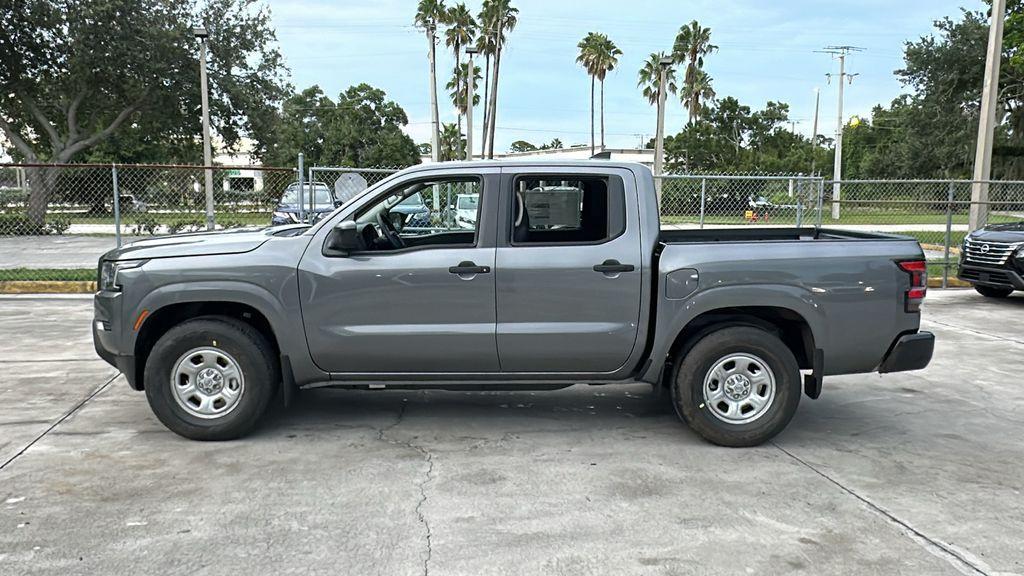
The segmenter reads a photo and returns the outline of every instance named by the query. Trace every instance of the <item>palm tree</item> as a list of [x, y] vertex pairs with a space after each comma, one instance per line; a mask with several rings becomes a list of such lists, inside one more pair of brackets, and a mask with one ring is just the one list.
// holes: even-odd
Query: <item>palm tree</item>
[[694, 120], [699, 120], [703, 114], [705, 107], [701, 101], [706, 101], [714, 99], [716, 95], [712, 85], [712, 78], [703, 70], [698, 69], [695, 75], [694, 82], [690, 85], [685, 85], [681, 94], [681, 98], [685, 107], [688, 111], [692, 122]]
[[[660, 81], [661, 67], [661, 60], [666, 56], [664, 52], [651, 53], [640, 70], [638, 76], [638, 82], [637, 87], [643, 87], [642, 93], [648, 100], [650, 104], [655, 105], [658, 103], [658, 94]], [[668, 93], [673, 94], [677, 92], [674, 69], [670, 67], [666, 70], [666, 81]]]
[[428, 55], [430, 72], [430, 92], [432, 123], [432, 149], [433, 159], [437, 160], [440, 147], [439, 117], [437, 101], [435, 48], [437, 40], [437, 30], [438, 24], [444, 22], [446, 15], [444, 0], [420, 0], [414, 20], [414, 24], [424, 30], [428, 39], [429, 47]]
[[[461, 56], [461, 49], [472, 42], [476, 33], [476, 22], [464, 2], [452, 7], [447, 11], [445, 23], [449, 26], [445, 32], [445, 42], [447, 47], [451, 48], [455, 57], [455, 66], [453, 70], [453, 79], [456, 83], [455, 94], [461, 93], [462, 84], [461, 83], [465, 76], [460, 76]], [[458, 103], [455, 103], [458, 113], [458, 127], [461, 132], [462, 115], [466, 111], [464, 107], [459, 107]]]
[[597, 78], [601, 85], [600, 94], [600, 113], [601, 135], [600, 143], [602, 152], [605, 147], [604, 132], [605, 134], [604, 117], [604, 81], [608, 73], [614, 69], [618, 62], [618, 57], [622, 55], [622, 51], [606, 36], [601, 34], [601, 41], [598, 46], [597, 58], [595, 64]]
[[[460, 123], [458, 124], [458, 128], [461, 133], [461, 117], [468, 112], [469, 62], [460, 63], [452, 78], [446, 85], [451, 99], [459, 114]], [[472, 82], [474, 92], [473, 99], [473, 107], [480, 103], [481, 99], [477, 89], [481, 75], [481, 70], [479, 66], [473, 65], [474, 70]]]
[[486, 129], [485, 142], [487, 146], [487, 158], [493, 158], [496, 121], [498, 82], [501, 56], [505, 40], [505, 33], [513, 30], [518, 22], [518, 9], [511, 6], [511, 0], [485, 0], [480, 18], [482, 36], [491, 35], [494, 43], [493, 50], [494, 62], [490, 82], [489, 100], [487, 104], [488, 110], [485, 114]]
[[439, 161], [450, 161], [460, 158], [465, 147], [465, 141], [461, 131], [454, 123], [445, 123], [442, 128], [440, 141], [441, 147], [439, 157]]
[[577, 45], [579, 53], [575, 61], [583, 67], [591, 78], [590, 97], [591, 149], [591, 154], [595, 154], [595, 123], [594, 119], [595, 105], [594, 99], [599, 57], [604, 35], [594, 32], [589, 32]]
[[676, 37], [673, 48], [673, 58], [677, 64], [687, 64], [684, 79], [684, 88], [690, 96], [689, 117], [688, 122], [692, 124], [699, 107], [699, 91], [694, 87], [697, 80], [697, 71], [703, 68], [704, 56], [716, 51], [718, 47], [710, 43], [711, 29], [702, 27], [695, 19], [687, 26], [681, 27]]
[[489, 0], [484, 0], [481, 11], [478, 16], [477, 20], [480, 26], [479, 33], [476, 38], [476, 49], [485, 56], [484, 79], [484, 87], [483, 100], [485, 104], [481, 126], [481, 146], [482, 156], [486, 151], [486, 142], [488, 131], [488, 123], [489, 117], [488, 105], [489, 101], [488, 92], [490, 84], [491, 66], [491, 58], [495, 52], [496, 45], [493, 32], [493, 18], [494, 4]]

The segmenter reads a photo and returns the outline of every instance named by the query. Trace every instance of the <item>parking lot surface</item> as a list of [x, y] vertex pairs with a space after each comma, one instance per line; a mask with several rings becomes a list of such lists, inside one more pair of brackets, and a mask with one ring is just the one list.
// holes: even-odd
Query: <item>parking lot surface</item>
[[795, 420], [773, 443], [753, 449], [723, 449], [700, 441], [646, 385], [574, 387], [557, 392], [308, 391], [287, 411], [278, 410], [255, 434], [239, 442], [205, 443], [186, 441], [165, 430], [150, 412], [143, 394], [131, 391], [114, 370], [94, 356], [89, 335], [91, 303], [87, 298], [0, 298], [0, 574], [280, 574], [303, 573], [407, 575], [566, 574], [1024, 574], [1024, 384], [1019, 363], [1024, 351], [1024, 296], [993, 302], [968, 291], [931, 292], [922, 325], [938, 335], [936, 357], [926, 371], [882, 376], [875, 374], [828, 378], [820, 400], [803, 399]]

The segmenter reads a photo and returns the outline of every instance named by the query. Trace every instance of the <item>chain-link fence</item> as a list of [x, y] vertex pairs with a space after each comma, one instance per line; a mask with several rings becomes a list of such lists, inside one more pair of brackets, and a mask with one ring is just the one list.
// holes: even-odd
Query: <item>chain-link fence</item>
[[657, 179], [663, 227], [678, 228], [764, 224], [783, 226], [815, 225], [817, 218], [822, 182], [822, 178], [799, 175], [667, 175]]
[[241, 166], [108, 165], [86, 164], [55, 165], [39, 164], [0, 164], [0, 280], [93, 280], [96, 259], [103, 252], [133, 238], [207, 230], [209, 221], [205, 177], [208, 170], [212, 181], [212, 220], [216, 229], [269, 225], [286, 191], [298, 176], [294, 169]]
[[[162, 165], [60, 165], [0, 164], [0, 280], [94, 280], [96, 259], [108, 249], [140, 237], [207, 230], [206, 169], [213, 180], [213, 219], [217, 229], [314, 221], [348, 199], [398, 171], [392, 168], [311, 167], [300, 172], [291, 168], [172, 166]], [[918, 238], [926, 251], [932, 276], [953, 277], [972, 208], [980, 213], [980, 223], [1024, 221], [1024, 182], [988, 182], [913, 180], [829, 181], [807, 175], [687, 175], [666, 175], [656, 179], [663, 227], [679, 229], [711, 227], [815, 226], [906, 235]], [[459, 197], [468, 195], [453, 185], [436, 189], [438, 198], [422, 196], [408, 212], [428, 215], [412, 219], [411, 224], [429, 229], [452, 225], [444, 219], [457, 213]], [[988, 198], [972, 203], [972, 191], [979, 186]]]

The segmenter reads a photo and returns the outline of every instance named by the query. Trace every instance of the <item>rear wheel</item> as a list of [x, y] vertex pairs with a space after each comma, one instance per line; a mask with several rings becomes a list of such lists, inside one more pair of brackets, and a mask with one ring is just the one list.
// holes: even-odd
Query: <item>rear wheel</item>
[[280, 371], [273, 348], [257, 330], [245, 323], [227, 317], [204, 317], [185, 322], [171, 329], [158, 340], [149, 354], [145, 369], [145, 391], [151, 408], [160, 421], [172, 431], [187, 438], [198, 440], [227, 440], [243, 436], [256, 425], [264, 413], [280, 381]]
[[1007, 298], [1014, 290], [1011, 288], [1005, 288], [980, 285], [975, 285], [974, 287], [977, 292], [982, 295], [989, 298]]
[[672, 385], [673, 401], [678, 414], [694, 431], [712, 443], [733, 447], [755, 446], [769, 440], [785, 428], [796, 412], [801, 392], [799, 367], [793, 354], [778, 337], [760, 328], [744, 326], [736, 326], [714, 331], [698, 341], [680, 361]]

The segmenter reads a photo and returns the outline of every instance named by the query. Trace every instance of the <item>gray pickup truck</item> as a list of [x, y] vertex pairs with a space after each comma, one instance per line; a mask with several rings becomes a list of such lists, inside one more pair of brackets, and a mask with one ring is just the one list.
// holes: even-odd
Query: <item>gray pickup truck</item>
[[[754, 446], [778, 434], [792, 418], [802, 394], [818, 397], [825, 375], [912, 370], [927, 366], [935, 343], [932, 334], [919, 331], [921, 304], [926, 292], [926, 269], [921, 248], [913, 238], [809, 228], [661, 229], [654, 178], [644, 165], [599, 161], [556, 163], [471, 162], [424, 165], [402, 171], [371, 187], [312, 226], [295, 225], [244, 231], [183, 235], [136, 241], [101, 257], [93, 327], [96, 352], [123, 373], [132, 389], [144, 390], [155, 415], [171, 430], [190, 439], [234, 439], [252, 430], [275, 396], [286, 405], [296, 390], [317, 387], [530, 390], [643, 381], [670, 392], [678, 415], [707, 441], [730, 446]], [[414, 228], [390, 209], [416, 196], [432, 213]], [[452, 209], [457, 199], [477, 212]]]

